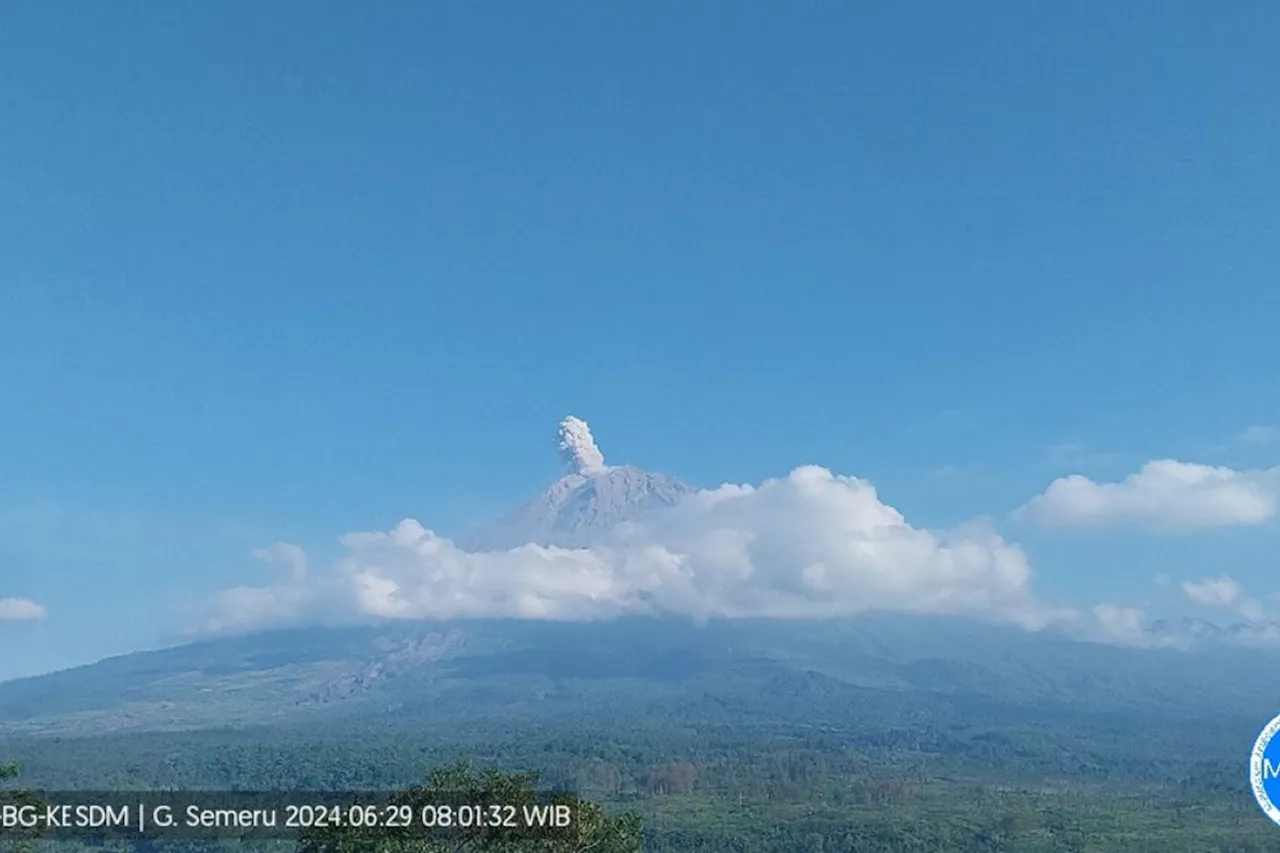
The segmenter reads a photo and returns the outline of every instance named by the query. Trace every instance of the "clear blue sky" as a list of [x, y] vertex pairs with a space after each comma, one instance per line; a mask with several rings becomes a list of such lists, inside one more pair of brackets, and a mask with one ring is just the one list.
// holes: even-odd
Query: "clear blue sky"
[[[41, 0], [0, 9], [0, 592], [46, 605], [45, 623], [0, 625], [0, 678], [159, 642], [173, 601], [255, 576], [248, 550], [282, 539], [322, 551], [347, 530], [386, 529], [405, 516], [450, 534], [506, 509], [555, 477], [554, 426], [567, 413], [589, 419], [607, 455], [700, 483], [757, 482], [809, 461], [868, 478], [915, 524], [945, 527], [983, 514], [1000, 520], [1065, 473], [1113, 481], [1162, 456], [1251, 470], [1280, 464], [1280, 444], [1234, 440], [1247, 427], [1280, 423], [1280, 154], [1280, 6], [1272, 2], [888, 3], [88, 3]], [[1138, 602], [1161, 571], [1180, 579], [1231, 572], [1243, 581], [1274, 575], [1275, 531], [1264, 526], [1172, 540], [1121, 532], [1101, 538], [1004, 529], [1028, 549], [1041, 591]]]

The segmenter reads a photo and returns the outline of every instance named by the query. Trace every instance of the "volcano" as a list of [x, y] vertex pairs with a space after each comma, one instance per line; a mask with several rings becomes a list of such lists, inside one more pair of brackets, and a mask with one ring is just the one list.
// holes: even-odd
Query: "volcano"
[[650, 513], [672, 506], [697, 489], [665, 474], [646, 471], [630, 465], [608, 466], [587, 423], [570, 415], [559, 424], [559, 450], [566, 472], [537, 496], [503, 519], [473, 536], [467, 543], [470, 548], [489, 550], [512, 548], [528, 543], [565, 547], [582, 547], [622, 523], [641, 520]]

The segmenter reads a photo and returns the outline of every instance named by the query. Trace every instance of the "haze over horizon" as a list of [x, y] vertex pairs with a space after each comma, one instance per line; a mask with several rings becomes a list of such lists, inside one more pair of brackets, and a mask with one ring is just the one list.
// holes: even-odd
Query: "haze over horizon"
[[[578, 619], [637, 612], [815, 617], [877, 609], [964, 614], [1036, 628], [1075, 620], [1101, 639], [1140, 644], [1152, 619], [1188, 617], [1265, 627], [1280, 612], [1274, 565], [1280, 546], [1280, 350], [1271, 342], [1280, 295], [1280, 176], [1271, 142], [1280, 126], [1274, 4], [1163, 8], [1089, 3], [1068, 9], [988, 2], [963, 9], [814, 7], [781, 12], [686, 3], [681, 9], [387, 4], [364, 11], [321, 3], [308, 17], [243, 2], [208, 9], [98, 8], [32, 3], [0, 13], [0, 99], [12, 128], [0, 145], [0, 355], [7, 383], [0, 430], [0, 680], [185, 638], [278, 624], [477, 615]], [[613, 520], [573, 550], [544, 544], [497, 552], [465, 541], [567, 474], [589, 480], [627, 465], [664, 479], [616, 478], [605, 493], [564, 486]], [[615, 513], [636, 483], [653, 500], [642, 519]]]

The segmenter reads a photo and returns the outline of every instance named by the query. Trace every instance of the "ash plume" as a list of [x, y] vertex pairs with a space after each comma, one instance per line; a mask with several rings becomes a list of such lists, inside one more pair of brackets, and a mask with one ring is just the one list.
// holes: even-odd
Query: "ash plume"
[[562, 460], [570, 468], [571, 472], [585, 475], [602, 472], [606, 469], [603, 455], [597, 446], [586, 422], [574, 416], [568, 416], [559, 424], [559, 449]]

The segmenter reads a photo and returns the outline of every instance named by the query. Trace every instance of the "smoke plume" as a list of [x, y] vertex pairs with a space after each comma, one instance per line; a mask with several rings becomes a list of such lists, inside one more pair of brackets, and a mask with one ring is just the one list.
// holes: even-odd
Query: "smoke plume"
[[575, 416], [568, 416], [559, 424], [559, 448], [562, 459], [572, 472], [587, 475], [605, 470], [603, 455], [597, 446], [587, 423]]

